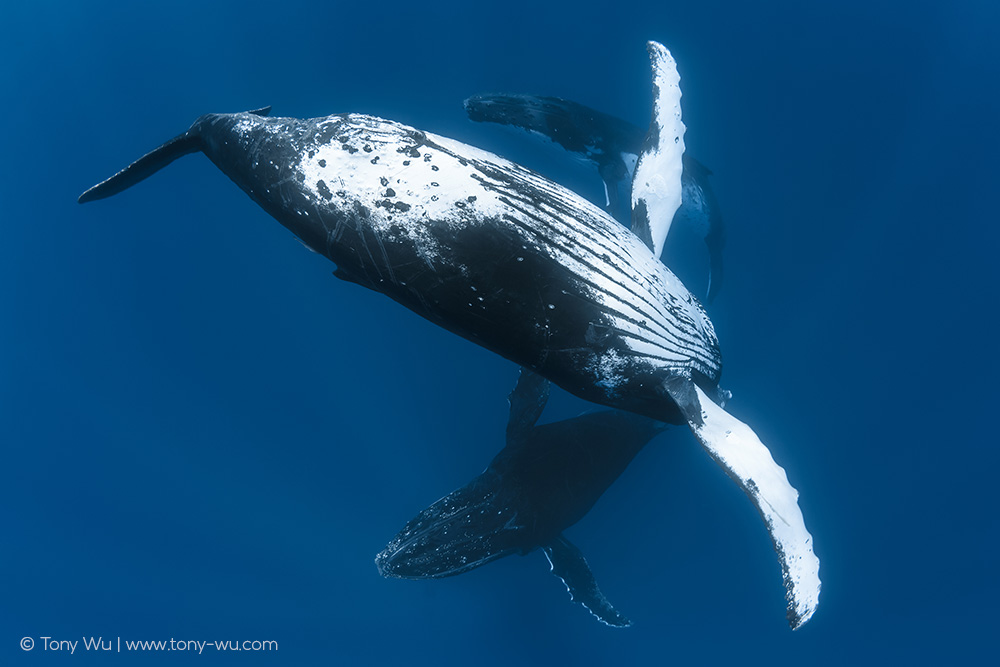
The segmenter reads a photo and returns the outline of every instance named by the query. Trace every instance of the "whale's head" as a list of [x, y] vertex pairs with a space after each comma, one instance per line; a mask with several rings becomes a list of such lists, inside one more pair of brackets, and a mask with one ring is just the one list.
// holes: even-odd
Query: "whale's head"
[[526, 546], [534, 541], [528, 535], [530, 528], [517, 510], [517, 504], [509, 499], [497, 475], [488, 470], [472, 482], [436, 502], [422, 511], [403, 528], [376, 557], [376, 564], [382, 576], [413, 579], [438, 578], [459, 574], [504, 556], [527, 551]]

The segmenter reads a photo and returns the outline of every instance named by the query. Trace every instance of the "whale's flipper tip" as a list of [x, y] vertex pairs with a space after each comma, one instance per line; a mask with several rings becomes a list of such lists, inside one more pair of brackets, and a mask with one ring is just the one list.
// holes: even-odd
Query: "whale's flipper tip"
[[251, 110], [247, 113], [263, 117], [267, 117], [270, 113], [272, 106], [268, 105], [257, 109]]

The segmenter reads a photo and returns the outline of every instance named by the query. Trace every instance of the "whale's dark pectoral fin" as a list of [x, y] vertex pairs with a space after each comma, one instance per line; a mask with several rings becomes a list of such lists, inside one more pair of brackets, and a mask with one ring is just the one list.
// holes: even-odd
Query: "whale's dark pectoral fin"
[[733, 417], [711, 400], [704, 391], [688, 378], [677, 376], [666, 381], [663, 386], [666, 393], [677, 403], [696, 437], [709, 454], [750, 497], [764, 520], [781, 564], [788, 605], [787, 614], [791, 629], [797, 629], [812, 616], [816, 608], [820, 591], [819, 562], [813, 551], [812, 538], [806, 527], [798, 502], [798, 493], [790, 484], [784, 471], [774, 460], [769, 451], [749, 427]]
[[270, 112], [272, 108], [270, 105], [246, 112], [258, 116], [265, 117], [269, 116]]
[[508, 445], [527, 436], [539, 418], [547, 402], [550, 391], [550, 381], [525, 367], [521, 367], [517, 383], [508, 397], [510, 408], [506, 437]]
[[[337, 278], [346, 282], [350, 282], [377, 292], [381, 292], [377, 286], [370, 280], [365, 277], [350, 271], [339, 265], [336, 270], [332, 274]], [[309, 248], [312, 252], [316, 251]]]
[[113, 196], [127, 189], [155, 173], [180, 157], [202, 150], [202, 141], [198, 134], [189, 130], [165, 143], [137, 160], [106, 180], [85, 191], [77, 200], [81, 204]]
[[590, 568], [579, 549], [560, 534], [551, 544], [542, 547], [551, 567], [552, 573], [561, 579], [566, 586], [572, 601], [580, 603], [600, 621], [612, 627], [630, 627], [631, 621], [613, 607], [600, 590]]

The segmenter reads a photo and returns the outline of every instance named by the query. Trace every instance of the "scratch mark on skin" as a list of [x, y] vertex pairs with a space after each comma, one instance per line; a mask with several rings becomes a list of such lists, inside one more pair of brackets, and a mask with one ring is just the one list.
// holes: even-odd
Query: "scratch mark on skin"
[[375, 238], [380, 250], [389, 278], [390, 282], [395, 283], [399, 282], [396, 279], [392, 266], [392, 261], [387, 252], [383, 241], [381, 235], [376, 235]]

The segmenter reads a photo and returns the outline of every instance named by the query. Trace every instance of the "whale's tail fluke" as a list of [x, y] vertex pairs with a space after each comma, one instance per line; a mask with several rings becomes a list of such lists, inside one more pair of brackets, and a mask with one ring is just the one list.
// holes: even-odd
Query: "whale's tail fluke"
[[90, 188], [80, 195], [77, 201], [81, 204], [109, 197], [119, 193], [138, 183], [184, 155], [200, 151], [202, 145], [200, 135], [190, 130], [164, 143], [140, 158], [106, 180]]
[[[178, 158], [191, 153], [203, 151], [203, 146], [200, 130], [201, 124], [197, 121], [188, 131], [168, 141], [140, 158], [106, 180], [92, 187], [79, 196], [78, 200], [81, 204], [113, 196], [129, 188], [165, 167]], [[260, 116], [267, 116], [272, 107], [268, 106], [248, 112]]]

